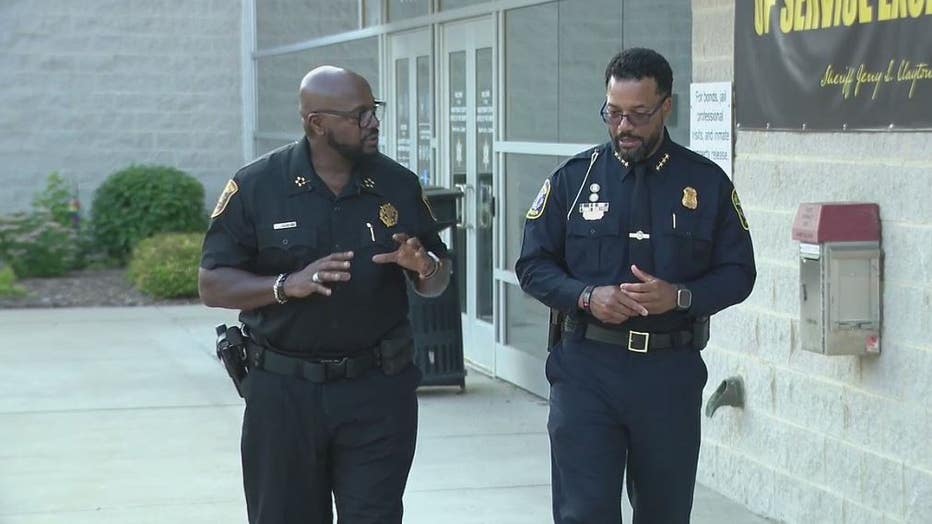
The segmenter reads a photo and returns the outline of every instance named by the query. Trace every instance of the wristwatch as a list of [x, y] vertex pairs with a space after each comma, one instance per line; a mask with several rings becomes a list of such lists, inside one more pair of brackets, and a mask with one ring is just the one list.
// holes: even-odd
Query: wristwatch
[[675, 284], [676, 294], [676, 305], [675, 309], [678, 311], [686, 311], [691, 307], [692, 301], [692, 294], [690, 290], [681, 284]]

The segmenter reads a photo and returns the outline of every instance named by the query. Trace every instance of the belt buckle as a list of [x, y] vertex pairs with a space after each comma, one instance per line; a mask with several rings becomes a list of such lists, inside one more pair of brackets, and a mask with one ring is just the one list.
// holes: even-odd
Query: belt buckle
[[327, 380], [344, 378], [346, 376], [347, 360], [346, 356], [338, 359], [329, 359], [321, 360], [325, 367], [325, 376]]
[[[650, 334], [649, 332], [640, 332], [631, 330], [633, 331], [629, 331], [628, 343], [627, 350], [640, 353], [648, 353]], [[638, 346], [634, 343], [639, 339], [643, 340], [643, 344]]]

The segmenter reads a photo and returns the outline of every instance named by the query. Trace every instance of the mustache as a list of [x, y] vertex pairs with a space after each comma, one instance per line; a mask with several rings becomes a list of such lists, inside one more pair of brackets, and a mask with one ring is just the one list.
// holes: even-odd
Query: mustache
[[641, 140], [645, 140], [641, 136], [633, 134], [627, 133], [621, 133], [614, 136], [615, 141], [621, 140], [630, 139]]

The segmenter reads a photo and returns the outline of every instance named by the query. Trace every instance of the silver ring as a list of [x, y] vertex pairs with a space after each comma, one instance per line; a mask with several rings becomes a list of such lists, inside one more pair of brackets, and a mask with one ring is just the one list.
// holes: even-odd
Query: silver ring
[[320, 277], [319, 272], [314, 272], [316, 273], [313, 273], [311, 278], [312, 282], [316, 283], [320, 283], [321, 281]]

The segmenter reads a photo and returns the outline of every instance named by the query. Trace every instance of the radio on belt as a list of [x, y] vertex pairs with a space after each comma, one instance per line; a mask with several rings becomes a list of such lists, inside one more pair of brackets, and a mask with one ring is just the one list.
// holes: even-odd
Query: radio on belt
[[855, 355], [876, 354], [880, 352], [882, 250], [879, 205], [871, 203], [804, 203], [799, 206], [792, 229], [793, 239], [799, 241], [800, 287], [800, 340], [803, 349], [828, 355]]

